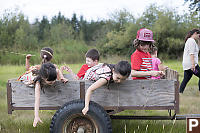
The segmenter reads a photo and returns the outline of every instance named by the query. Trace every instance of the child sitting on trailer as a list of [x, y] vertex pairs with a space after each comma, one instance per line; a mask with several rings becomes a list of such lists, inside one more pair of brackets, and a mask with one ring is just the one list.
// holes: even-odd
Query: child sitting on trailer
[[[18, 81], [21, 81], [27, 85], [31, 87], [33, 87], [33, 81], [36, 76], [35, 73], [37, 71], [40, 69], [41, 65], [37, 65], [33, 66], [30, 67], [30, 59], [32, 55], [30, 54], [29, 53], [26, 57], [26, 69], [27, 71], [22, 75], [18, 78]], [[53, 51], [52, 49], [48, 47], [45, 47], [41, 49], [40, 56], [42, 60], [42, 63], [41, 64], [45, 63], [50, 62], [53, 57]], [[62, 82], [66, 82], [69, 80], [65, 78], [64, 78], [63, 74], [61, 72], [57, 67], [55, 64], [54, 64], [57, 69], [58, 75], [57, 74], [58, 79], [62, 81]]]
[[102, 63], [92, 67], [93, 68], [88, 69], [83, 80], [90, 80], [95, 82], [87, 89], [85, 99], [85, 106], [82, 111], [82, 112], [84, 115], [88, 112], [89, 108], [89, 103], [92, 92], [96, 89], [106, 84], [108, 84], [112, 82], [119, 83], [120, 83], [128, 78], [131, 72], [131, 65], [127, 62], [129, 61], [121, 61], [114, 65], [110, 64], [102, 64]]

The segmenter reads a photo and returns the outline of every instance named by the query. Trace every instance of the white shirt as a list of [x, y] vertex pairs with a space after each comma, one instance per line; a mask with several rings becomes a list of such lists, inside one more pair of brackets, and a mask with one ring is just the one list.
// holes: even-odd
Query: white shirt
[[195, 67], [198, 63], [198, 59], [199, 47], [195, 40], [192, 38], [188, 38], [187, 42], [186, 40], [183, 56], [183, 60], [182, 64], [183, 66], [183, 70], [186, 70], [191, 69], [192, 64], [190, 56], [191, 55], [193, 54], [194, 55], [194, 59]]

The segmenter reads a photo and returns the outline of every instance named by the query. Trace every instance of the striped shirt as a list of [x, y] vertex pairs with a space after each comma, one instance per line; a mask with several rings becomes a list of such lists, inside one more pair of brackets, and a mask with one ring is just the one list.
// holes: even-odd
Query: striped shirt
[[[131, 66], [132, 70], [141, 71], [151, 71], [152, 69], [152, 60], [151, 56], [147, 51], [146, 53], [142, 51], [136, 50], [131, 56]], [[146, 79], [150, 78], [150, 76], [147, 76], [143, 77], [133, 77], [133, 79]]]
[[100, 79], [101, 78], [103, 78], [107, 80], [108, 81], [110, 81], [112, 78], [112, 72], [111, 68], [107, 65], [102, 63], [98, 63], [100, 64], [94, 66], [87, 70], [86, 74], [85, 72], [85, 78], [84, 76], [83, 80], [87, 80], [96, 81]]

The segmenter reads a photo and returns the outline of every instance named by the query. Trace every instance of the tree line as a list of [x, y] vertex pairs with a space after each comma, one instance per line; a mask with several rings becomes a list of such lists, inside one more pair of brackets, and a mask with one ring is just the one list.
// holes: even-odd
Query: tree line
[[[94, 47], [98, 49], [103, 57], [107, 57], [111, 55], [125, 56], [129, 57], [135, 49], [132, 46], [132, 42], [136, 36], [137, 30], [144, 27], [152, 30], [154, 34], [154, 38], [159, 51], [160, 58], [166, 58], [171, 59], [183, 56], [182, 55], [184, 44], [184, 38], [188, 31], [194, 28], [200, 28], [199, 10], [188, 13], [184, 13], [183, 15], [179, 15], [176, 10], [163, 9], [163, 8], [153, 4], [147, 8], [140, 17], [136, 18], [129, 12], [125, 9], [113, 12], [107, 20], [95, 20], [88, 21], [82, 16], [78, 16], [74, 13], [71, 18], [67, 18], [60, 12], [49, 20], [45, 15], [40, 21], [37, 18], [34, 23], [30, 23], [27, 17], [21, 12], [17, 11], [13, 12], [9, 11], [5, 11], [0, 21], [0, 50], [0, 63], [5, 64], [9, 63], [14, 64], [24, 64], [24, 57], [14, 55], [4, 52], [5, 50], [17, 52], [39, 54], [39, 50], [43, 47], [48, 46], [53, 48], [55, 53], [56, 53], [54, 58], [57, 63], [76, 63], [84, 61], [84, 55], [87, 50]], [[38, 62], [39, 57], [33, 60], [32, 62]]]

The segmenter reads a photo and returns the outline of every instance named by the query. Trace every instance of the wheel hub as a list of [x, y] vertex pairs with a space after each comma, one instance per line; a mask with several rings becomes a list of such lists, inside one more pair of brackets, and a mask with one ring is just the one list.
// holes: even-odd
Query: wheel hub
[[92, 121], [85, 117], [77, 117], [72, 119], [70, 120], [72, 121], [68, 121], [70, 122], [66, 125], [65, 129], [65, 133], [96, 133], [95, 128], [95, 127]]

